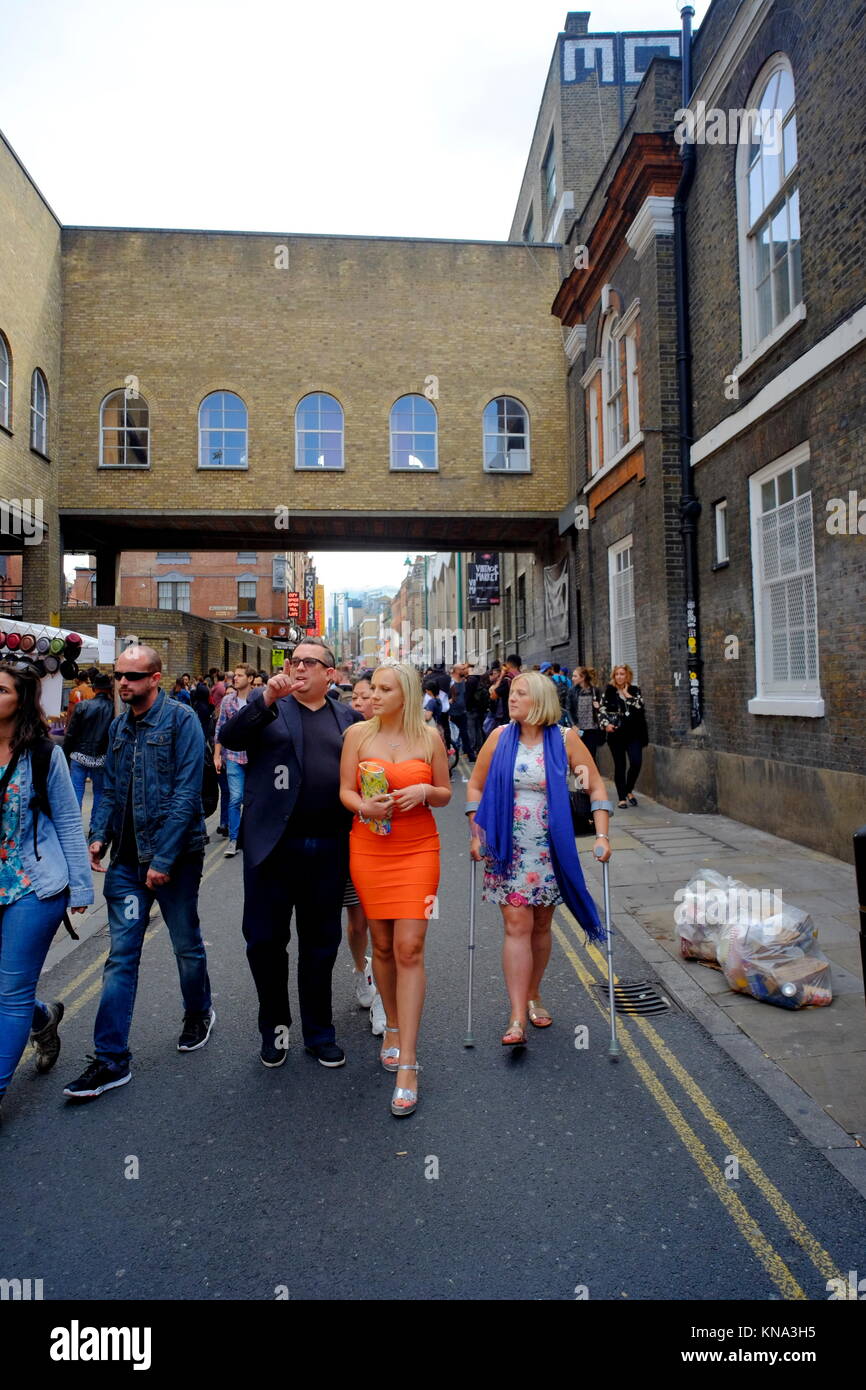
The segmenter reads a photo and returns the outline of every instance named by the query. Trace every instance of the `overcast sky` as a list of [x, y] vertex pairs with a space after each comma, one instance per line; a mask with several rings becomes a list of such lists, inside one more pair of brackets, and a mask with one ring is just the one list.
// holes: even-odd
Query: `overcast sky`
[[[256, 230], [290, 233], [332, 233], [501, 240], [507, 238], [554, 44], [568, 9], [567, 0], [436, 0], [435, 5], [394, 0], [330, 0], [300, 4], [295, 0], [143, 0], [131, 6], [103, 0], [0, 0], [0, 127], [63, 224]], [[590, 9], [590, 32], [680, 28], [676, 0], [607, 0]], [[364, 558], [365, 584], [400, 583], [404, 554]], [[321, 554], [318, 565], [328, 587], [349, 588], [358, 576], [357, 562]], [[708, 8], [707, 0], [696, 0], [696, 24]]]

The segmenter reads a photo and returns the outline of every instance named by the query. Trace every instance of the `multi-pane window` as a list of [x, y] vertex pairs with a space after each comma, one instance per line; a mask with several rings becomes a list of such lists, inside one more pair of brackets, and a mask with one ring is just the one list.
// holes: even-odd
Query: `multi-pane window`
[[212, 468], [246, 469], [248, 465], [247, 440], [247, 411], [243, 400], [233, 392], [219, 391], [210, 394], [202, 401], [199, 411], [199, 468]]
[[529, 442], [529, 420], [528, 413], [520, 402], [514, 398], [506, 396], [497, 398], [488, 404], [483, 413], [484, 470], [492, 471], [528, 472], [530, 467]]
[[30, 443], [32, 448], [46, 456], [48, 451], [48, 390], [46, 380], [41, 370], [37, 369], [33, 371], [31, 386], [31, 426]]
[[621, 360], [621, 340], [614, 332], [618, 320], [616, 316], [611, 316], [605, 326], [602, 348], [602, 378], [604, 409], [604, 447], [605, 463], [609, 462], [624, 445], [624, 415], [623, 404], [625, 392]]
[[190, 563], [190, 556], [189, 552], [173, 551], [159, 551], [156, 555], [156, 563], [162, 564], [165, 563]]
[[158, 580], [158, 607], [162, 610], [175, 610], [185, 612], [190, 612], [190, 581], [180, 582], [176, 581]]
[[257, 552], [251, 551], [238, 551], [236, 555], [236, 563], [248, 563], [257, 564]]
[[640, 426], [639, 384], [637, 339], [637, 329], [634, 325], [627, 333], [625, 337], [626, 378], [628, 409], [628, 438], [632, 438], [639, 432]]
[[256, 612], [257, 580], [243, 580], [238, 582], [238, 590], [237, 609], [238, 613], [251, 612]]
[[609, 548], [609, 595], [612, 668], [623, 663], [629, 665], [637, 678], [637, 657], [634, 588], [633, 538], [629, 536]]
[[545, 207], [549, 210], [553, 207], [556, 197], [557, 186], [556, 179], [556, 169], [553, 132], [551, 134], [542, 165], [541, 173], [542, 179], [542, 189]]
[[100, 465], [107, 467], [149, 467], [149, 408], [143, 396], [128, 399], [124, 390], [111, 392], [102, 404], [100, 433], [101, 445]]
[[741, 146], [739, 195], [741, 202], [741, 223], [745, 230], [745, 305], [744, 322], [747, 352], [763, 341], [802, 302], [802, 290], [795, 92], [791, 70], [786, 59], [779, 57], [769, 76], [762, 79], [759, 98], [749, 103], [749, 109], [760, 111], [759, 119], [751, 123], [750, 142]]
[[334, 397], [326, 393], [316, 392], [308, 395], [299, 402], [296, 412], [296, 468], [344, 469], [344, 420], [342, 407]]
[[714, 504], [715, 556], [715, 562], [717, 566], [727, 563], [729, 559], [728, 546], [727, 515], [727, 500], [721, 500]]
[[818, 693], [817, 619], [810, 468], [807, 453], [802, 449], [752, 478], [752, 501], [757, 553], [755, 557], [757, 647], [759, 654], [758, 693], [766, 695], [814, 695]]
[[534, 230], [534, 210], [531, 204], [523, 231], [523, 241], [529, 243], [535, 241]]
[[437, 440], [437, 416], [433, 404], [424, 396], [412, 394], [401, 397], [393, 405], [390, 418], [391, 446], [391, 469], [434, 470], [438, 468]]
[[596, 376], [590, 383], [587, 392], [590, 465], [590, 473], [592, 477], [601, 467], [601, 447], [599, 413], [598, 380]]
[[11, 356], [4, 335], [0, 332], [0, 425], [9, 428], [11, 413], [12, 385]]

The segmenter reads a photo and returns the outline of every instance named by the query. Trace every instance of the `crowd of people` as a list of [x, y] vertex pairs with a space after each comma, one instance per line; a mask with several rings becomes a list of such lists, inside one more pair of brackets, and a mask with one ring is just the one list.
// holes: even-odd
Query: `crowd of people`
[[[216, 1019], [197, 903], [207, 837], [203, 803], [204, 773], [220, 778], [219, 825], [227, 858], [243, 854], [243, 939], [258, 1003], [259, 1058], [267, 1068], [285, 1064], [290, 1028], [288, 944], [294, 919], [301, 1032], [306, 1051], [327, 1068], [346, 1064], [333, 1022], [331, 982], [346, 916], [356, 998], [381, 1040], [379, 1061], [396, 1078], [390, 1112], [408, 1116], [418, 1103], [418, 1040], [426, 989], [424, 950], [429, 922], [437, 916], [441, 848], [433, 812], [453, 798], [449, 753], [462, 752], [471, 766], [466, 805], [471, 858], [484, 863], [483, 899], [500, 907], [503, 923], [503, 971], [510, 1009], [502, 1046], [526, 1046], [528, 1024], [545, 1029], [553, 1022], [541, 994], [555, 905], [564, 901], [591, 939], [603, 940], [603, 928], [583, 878], [575, 841], [568, 773], [581, 774], [599, 860], [609, 859], [609, 804], [595, 758], [603, 741], [610, 745], [620, 808], [630, 806], [648, 732], [642, 697], [628, 665], [617, 666], [603, 691], [592, 668], [566, 669], [547, 661], [525, 672], [516, 653], [482, 671], [467, 661], [419, 670], [393, 661], [351, 677], [321, 638], [300, 641], [281, 673], [269, 676], [244, 662], [194, 679], [184, 673], [165, 694], [159, 654], [147, 645], [126, 648], [112, 674], [123, 710], [115, 717], [111, 678], [95, 669], [75, 681], [62, 752], [49, 738], [35, 675], [0, 662], [0, 1102], [28, 1042], [34, 1043], [37, 1071], [48, 1072], [58, 1059], [63, 1002], [36, 999], [39, 975], [58, 924], [95, 900], [89, 868], [103, 874], [110, 939], [88, 1066], [62, 1092], [72, 1100], [92, 1099], [131, 1080], [130, 1032], [144, 935], [154, 902], [159, 905], [175, 954], [184, 1013], [177, 1049], [185, 1053], [206, 1046]], [[80, 814], [87, 777], [94, 786], [89, 832], [85, 837]]]

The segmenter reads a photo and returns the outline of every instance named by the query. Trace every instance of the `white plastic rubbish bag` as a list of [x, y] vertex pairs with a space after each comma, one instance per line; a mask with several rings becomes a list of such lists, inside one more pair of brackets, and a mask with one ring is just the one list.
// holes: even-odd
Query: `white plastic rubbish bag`
[[718, 959], [730, 987], [736, 991], [749, 994], [759, 1000], [790, 1009], [829, 1005], [832, 1001], [830, 962], [817, 945], [817, 930], [809, 915], [795, 908], [785, 907], [773, 914], [748, 921], [735, 921], [721, 928], [718, 944]]

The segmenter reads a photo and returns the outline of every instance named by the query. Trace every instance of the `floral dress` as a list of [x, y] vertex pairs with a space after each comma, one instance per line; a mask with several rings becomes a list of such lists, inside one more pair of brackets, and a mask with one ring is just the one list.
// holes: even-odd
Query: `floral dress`
[[556, 904], [562, 901], [553, 870], [548, 831], [548, 816], [543, 741], [530, 748], [521, 741], [518, 746], [514, 772], [513, 851], [511, 872], [507, 877], [494, 874], [487, 856], [481, 900], [494, 903], [536, 907]]

